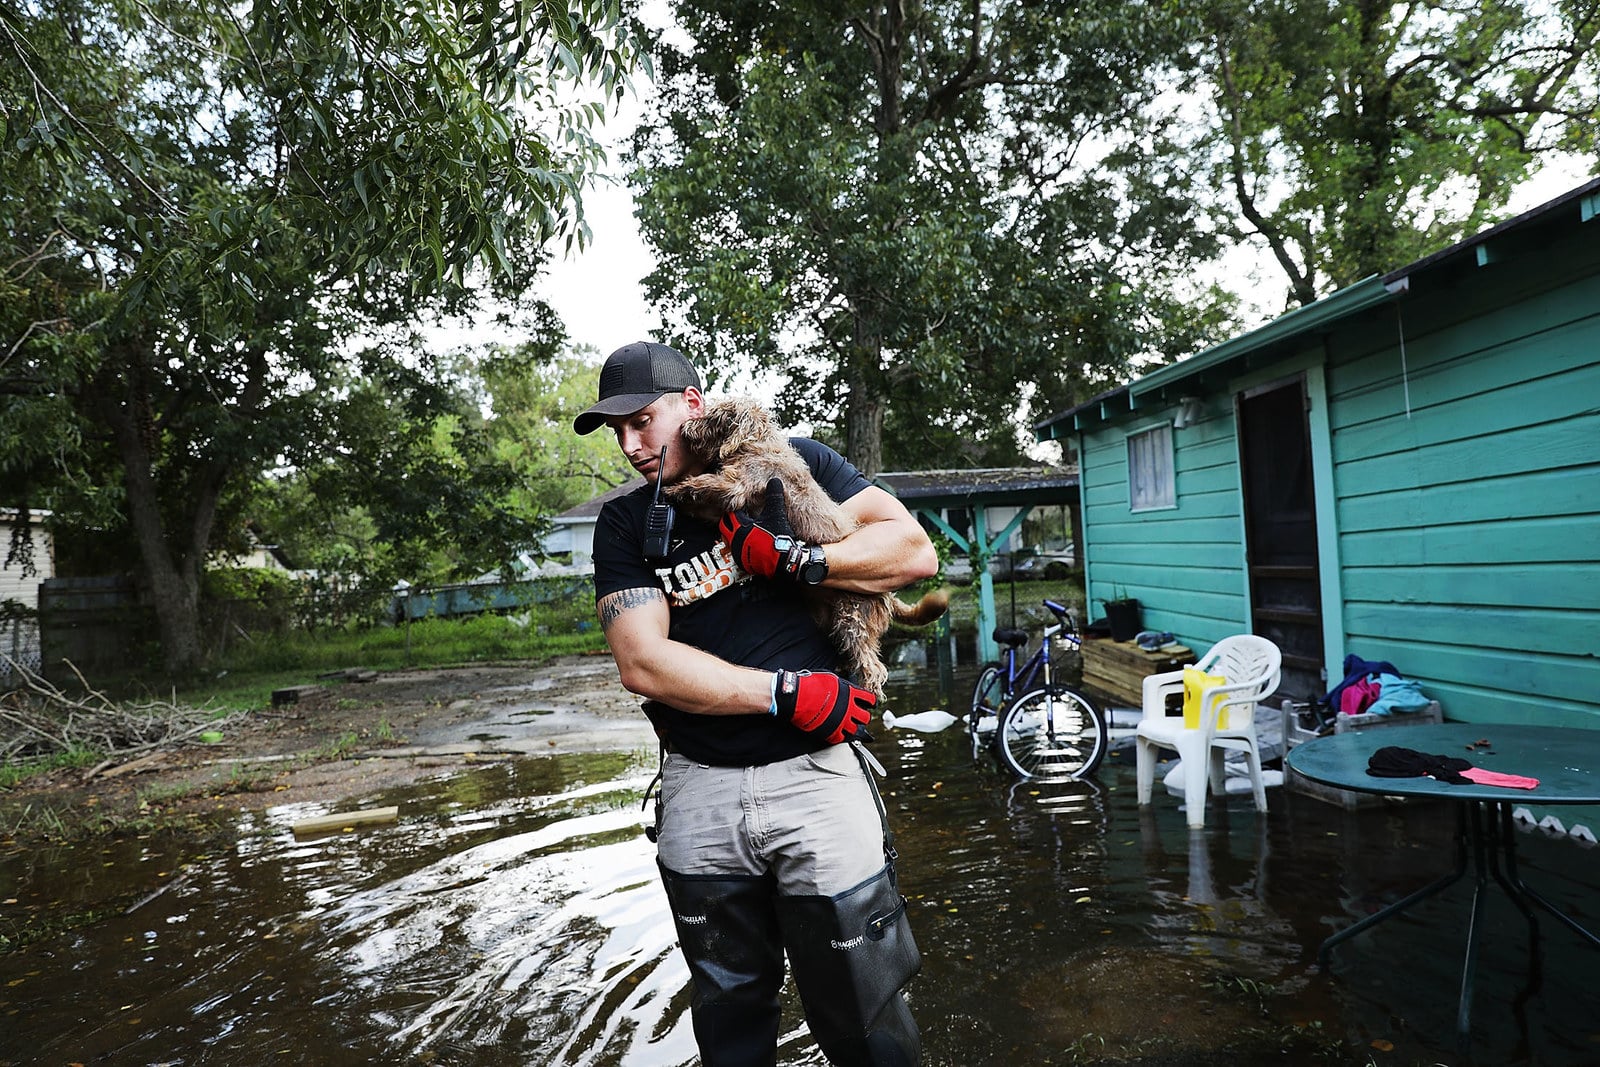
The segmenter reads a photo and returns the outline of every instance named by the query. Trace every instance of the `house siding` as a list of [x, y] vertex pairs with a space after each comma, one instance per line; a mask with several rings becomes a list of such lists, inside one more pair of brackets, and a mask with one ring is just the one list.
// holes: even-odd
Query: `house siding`
[[[17, 602], [30, 611], [37, 611], [40, 583], [54, 576], [53, 544], [43, 525], [44, 515], [35, 511], [29, 527], [33, 573], [25, 573], [21, 562], [8, 562], [18, 521], [17, 513], [11, 509], [0, 509], [0, 606], [9, 601]], [[31, 671], [40, 670], [41, 658], [39, 626], [36, 618], [0, 611], [0, 689], [10, 683], [14, 662]]]
[[[1308, 373], [1319, 516], [1327, 670], [1337, 679], [1343, 652], [1394, 663], [1459, 721], [1600, 726], [1600, 242], [1596, 221], [1515, 262], [1420, 271], [1401, 298], [1329, 324], [1327, 333], [1241, 361], [1249, 370], [1211, 371], [1172, 390], [1168, 409], [1147, 394], [1134, 411], [1080, 430], [1089, 593], [1097, 601], [1123, 592], [1142, 600], [1145, 627], [1172, 631], [1197, 650], [1250, 626], [1233, 398], [1243, 389], [1295, 373]], [[1136, 514], [1128, 509], [1125, 437], [1173, 416], [1178, 391], [1203, 397], [1209, 418], [1174, 432], [1177, 508]]]
[[30, 526], [32, 549], [32, 562], [36, 573], [25, 574], [21, 563], [7, 564], [16, 523], [15, 519], [5, 512], [0, 512], [0, 601], [11, 600], [19, 601], [29, 609], [37, 609], [39, 583], [53, 576], [53, 559], [51, 543], [37, 514]]
[[[1363, 324], [1330, 359], [1328, 380], [1345, 632], [1348, 650], [1367, 659], [1388, 659], [1421, 682], [1455, 720], [1600, 725], [1600, 558], [1600, 278], [1589, 255], [1552, 266], [1587, 275], [1543, 290], [1501, 291], [1500, 272], [1488, 270], [1430, 294], [1414, 294], [1394, 311]], [[1392, 337], [1364, 352], [1387, 325]]]
[[1170, 412], [1128, 421], [1084, 436], [1080, 444], [1090, 603], [1126, 595], [1141, 600], [1144, 627], [1171, 632], [1202, 649], [1225, 635], [1244, 629], [1249, 615], [1242, 556], [1242, 504], [1232, 410], [1173, 431], [1176, 504], [1174, 508], [1134, 513], [1129, 508], [1126, 436], [1172, 420]]

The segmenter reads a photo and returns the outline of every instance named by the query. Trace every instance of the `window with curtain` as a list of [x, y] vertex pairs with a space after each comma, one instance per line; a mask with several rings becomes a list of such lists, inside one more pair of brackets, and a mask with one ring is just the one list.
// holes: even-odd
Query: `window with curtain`
[[1172, 429], [1170, 424], [1163, 424], [1127, 437], [1130, 510], [1135, 512], [1176, 506]]

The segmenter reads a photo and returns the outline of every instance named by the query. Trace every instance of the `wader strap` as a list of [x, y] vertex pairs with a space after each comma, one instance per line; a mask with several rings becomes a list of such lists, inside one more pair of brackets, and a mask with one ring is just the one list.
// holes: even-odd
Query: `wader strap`
[[645, 789], [641, 804], [641, 811], [645, 810], [650, 803], [653, 795], [658, 801], [655, 819], [644, 828], [645, 835], [651, 843], [656, 843], [658, 838], [660, 818], [659, 793], [664, 773], [664, 762], [669, 749], [663, 740], [659, 748], [658, 763], [658, 770]]
[[867, 753], [859, 742], [851, 741], [850, 745], [862, 767], [880, 817], [883, 835], [883, 849], [886, 860], [891, 864], [899, 857], [893, 845], [893, 835], [888, 822], [886, 810], [872, 773], [874, 768], [881, 776], [887, 773], [876, 758]]

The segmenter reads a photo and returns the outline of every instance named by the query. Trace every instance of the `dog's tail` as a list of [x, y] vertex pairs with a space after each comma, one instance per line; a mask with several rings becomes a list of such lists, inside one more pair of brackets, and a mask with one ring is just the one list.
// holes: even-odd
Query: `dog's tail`
[[892, 598], [892, 612], [895, 621], [905, 625], [918, 626], [925, 625], [932, 622], [942, 615], [948, 608], [950, 596], [948, 589], [941, 588], [925, 594], [916, 604], [909, 604], [896, 598]]

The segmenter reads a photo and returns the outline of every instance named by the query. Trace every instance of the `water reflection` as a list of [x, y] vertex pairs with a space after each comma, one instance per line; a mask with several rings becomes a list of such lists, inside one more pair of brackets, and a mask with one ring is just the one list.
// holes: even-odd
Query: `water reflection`
[[543, 1063], [573, 1063], [575, 1049], [589, 1062], [680, 1063], [689, 1059], [695, 1046], [683, 1019], [664, 1009], [686, 982], [656, 882], [653, 850], [642, 836], [640, 812], [633, 806], [581, 817], [489, 842], [440, 860], [404, 878], [351, 895], [319, 915], [334, 941], [330, 963], [367, 991], [373, 1010], [394, 1015], [393, 1044], [412, 1051], [446, 1040], [454, 1044], [489, 1045], [509, 1027], [523, 1032], [522, 1055]]
[[[315, 810], [285, 806], [248, 819], [205, 854], [184, 854], [170, 841], [120, 841], [94, 851], [0, 859], [0, 898], [81, 914], [82, 923], [0, 958], [0, 1063], [370, 1063], [635, 1065], [661, 1067], [695, 1062], [685, 983], [638, 803], [654, 761], [636, 752], [527, 759], [366, 799], [402, 807], [398, 825], [298, 840], [288, 827]], [[933, 734], [885, 730], [873, 748], [890, 773], [884, 785], [925, 968], [910, 992], [932, 1065], [1126, 1063], [1265, 1065], [1321, 1057], [1323, 1062], [1450, 1063], [1464, 900], [1442, 899], [1341, 947], [1332, 979], [1311, 962], [1321, 938], [1433, 877], [1448, 863], [1449, 812], [1423, 806], [1353, 813], [1274, 789], [1265, 818], [1243, 797], [1209, 813], [1204, 830], [1190, 831], [1176, 803], [1137, 808], [1130, 757], [1112, 755], [1094, 780], [1019, 784], [986, 760], [975, 762], [962, 729]], [[1485, 944], [1474, 1022], [1481, 1063], [1589, 1064], [1600, 1058], [1593, 950], [1558, 930], [1546, 930], [1544, 986], [1512, 1011], [1499, 1007], [1526, 988], [1527, 944], [1516, 912], [1491, 901], [1490, 921], [1504, 935]], [[1597, 926], [1594, 858], [1560, 842], [1527, 841], [1523, 871], [1590, 926]], [[945, 706], [928, 672], [899, 671], [889, 699], [898, 714]], [[820, 1064], [790, 1002], [780, 1063]]]

